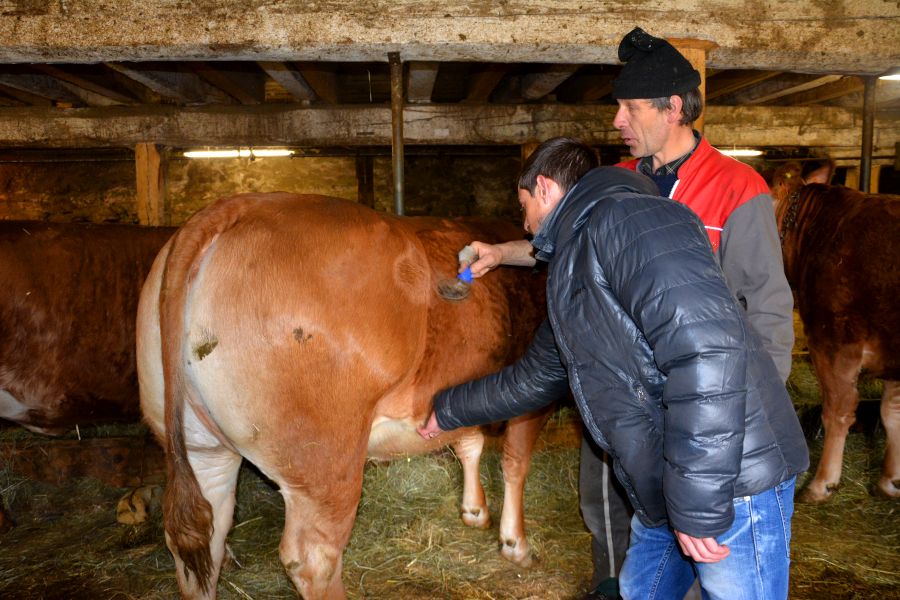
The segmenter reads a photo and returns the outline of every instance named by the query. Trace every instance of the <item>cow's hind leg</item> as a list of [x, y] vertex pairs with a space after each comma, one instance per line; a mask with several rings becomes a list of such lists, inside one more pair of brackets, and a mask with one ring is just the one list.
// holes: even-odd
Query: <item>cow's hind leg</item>
[[485, 529], [491, 526], [491, 521], [483, 488], [480, 478], [480, 458], [483, 451], [484, 441], [484, 434], [478, 430], [471, 430], [454, 442], [452, 446], [462, 466], [463, 472], [463, 494], [461, 506], [461, 517], [465, 525], [476, 528]]
[[203, 496], [210, 504], [212, 509], [213, 525], [212, 537], [209, 541], [209, 549], [211, 557], [211, 570], [205, 583], [198, 580], [196, 574], [189, 572], [179, 554], [179, 550], [170, 536], [166, 535], [167, 543], [175, 559], [177, 580], [183, 597], [194, 599], [212, 599], [216, 597], [216, 585], [224, 558], [226, 537], [231, 527], [235, 503], [235, 491], [239, 468], [242, 460], [240, 455], [220, 446], [214, 449], [188, 450], [188, 457]]
[[881, 477], [876, 488], [878, 494], [891, 498], [900, 498], [900, 381], [885, 380], [881, 406], [881, 419], [886, 431], [886, 445], [883, 469]]
[[525, 534], [524, 523], [524, 489], [534, 447], [541, 430], [554, 409], [555, 404], [541, 410], [509, 421], [504, 441], [502, 462], [504, 482], [504, 495], [499, 534], [501, 554], [505, 558], [523, 567], [532, 565], [533, 556]]
[[293, 472], [302, 474], [300, 479], [293, 477], [292, 482], [278, 481], [285, 504], [285, 525], [279, 549], [280, 557], [288, 575], [304, 600], [344, 600], [346, 595], [341, 579], [343, 551], [349, 540], [361, 494], [365, 456], [364, 448], [355, 454], [336, 447], [330, 454], [331, 460], [296, 461]]
[[849, 429], [856, 420], [856, 410], [859, 400], [857, 385], [862, 359], [862, 348], [855, 346], [845, 346], [835, 356], [827, 356], [822, 352], [818, 352], [810, 342], [810, 354], [822, 391], [822, 417], [825, 435], [822, 453], [816, 473], [799, 498], [801, 502], [820, 503], [828, 501], [839, 486], [842, 469], [842, 460], [846, 439]]

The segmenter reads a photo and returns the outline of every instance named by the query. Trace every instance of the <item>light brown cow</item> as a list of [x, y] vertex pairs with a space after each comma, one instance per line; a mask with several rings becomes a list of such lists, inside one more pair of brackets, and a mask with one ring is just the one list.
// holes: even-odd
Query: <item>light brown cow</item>
[[[484, 437], [478, 429], [461, 430], [436, 443], [423, 440], [414, 430], [429, 414], [432, 395], [441, 388], [492, 372], [522, 353], [544, 312], [542, 279], [523, 269], [505, 269], [474, 283], [468, 299], [452, 303], [436, 295], [437, 280], [456, 274], [456, 251], [472, 239], [503, 241], [523, 235], [513, 224], [389, 216], [341, 199], [281, 194], [246, 194], [220, 200], [193, 216], [159, 255], [142, 293], [138, 319], [138, 366], [143, 414], [166, 448], [168, 481], [163, 506], [167, 542], [175, 557], [181, 594], [191, 598], [213, 598], [233, 514], [237, 473], [244, 456], [279, 486], [287, 513], [279, 553], [289, 576], [304, 599], [344, 598], [340, 563], [355, 517], [367, 456], [382, 459], [434, 450], [438, 444], [452, 443], [464, 467], [463, 519], [468, 525], [487, 526], [489, 517], [477, 470]], [[532, 446], [547, 413], [509, 422], [503, 465], [507, 485], [500, 533], [505, 556], [517, 562], [528, 562], [530, 554], [523, 531], [521, 497]]]
[[773, 177], [772, 191], [776, 201], [776, 217], [781, 232], [786, 275], [796, 295], [798, 308], [807, 338], [811, 360], [822, 390], [825, 437], [822, 455], [814, 478], [800, 497], [807, 502], [828, 501], [840, 483], [844, 445], [859, 402], [857, 383], [861, 369], [885, 381], [880, 414], [887, 436], [884, 466], [875, 491], [888, 497], [900, 498], [900, 340], [900, 312], [897, 308], [900, 295], [900, 197], [860, 193], [842, 186], [824, 185], [830, 178], [830, 163], [803, 178], [799, 163], [788, 163]]

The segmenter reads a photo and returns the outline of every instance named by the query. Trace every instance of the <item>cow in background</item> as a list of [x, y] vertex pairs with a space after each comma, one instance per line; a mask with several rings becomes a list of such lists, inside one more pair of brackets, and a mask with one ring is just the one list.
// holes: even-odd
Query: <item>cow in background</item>
[[135, 319], [141, 286], [157, 253], [175, 230], [171, 228], [20, 221], [0, 221], [0, 418], [42, 434], [57, 435], [81, 425], [118, 421], [137, 421], [140, 416], [135, 359]]
[[[470, 525], [487, 526], [489, 516], [477, 469], [484, 436], [477, 428], [459, 430], [432, 442], [421, 439], [415, 429], [429, 415], [433, 394], [439, 389], [493, 372], [521, 355], [545, 313], [543, 281], [528, 270], [509, 268], [473, 283], [469, 297], [453, 303], [437, 295], [437, 280], [457, 274], [456, 252], [472, 238], [498, 242], [522, 237], [521, 228], [510, 223], [387, 216], [352, 202], [332, 198], [278, 193], [241, 195], [217, 201], [192, 217], [161, 252], [144, 286], [138, 313], [138, 364], [142, 412], [166, 450], [167, 478], [163, 509], [167, 543], [175, 558], [178, 583], [185, 598], [213, 598], [232, 520], [239, 466], [245, 457], [277, 484], [285, 502], [285, 523], [279, 555], [296, 589], [306, 600], [346, 597], [341, 580], [342, 553], [349, 538], [361, 492], [366, 457], [382, 459], [427, 452], [450, 442], [464, 466], [463, 519]], [[504, 556], [522, 564], [530, 558], [522, 523], [521, 493], [534, 441], [548, 412], [509, 422], [502, 459], [506, 487], [500, 533]]]
[[804, 175], [800, 163], [787, 163], [773, 176], [772, 193], [776, 200], [776, 217], [782, 239], [786, 275], [795, 293], [798, 309], [808, 340], [810, 357], [822, 391], [825, 440], [817, 471], [800, 498], [805, 501], [819, 503], [828, 500], [839, 486], [845, 442], [859, 402], [857, 383], [862, 368], [885, 383], [880, 412], [887, 438], [883, 470], [875, 491], [890, 498], [900, 498], [900, 311], [897, 307], [900, 296], [900, 196], [866, 194], [840, 186], [827, 185], [834, 168], [830, 162]]

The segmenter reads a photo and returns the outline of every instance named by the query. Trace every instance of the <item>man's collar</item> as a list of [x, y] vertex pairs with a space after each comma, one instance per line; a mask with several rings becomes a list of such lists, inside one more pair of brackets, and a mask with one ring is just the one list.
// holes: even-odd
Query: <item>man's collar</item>
[[685, 154], [663, 165], [654, 171], [653, 166], [653, 157], [649, 156], [643, 157], [639, 160], [637, 168], [638, 172], [651, 177], [655, 176], [662, 177], [672, 175], [677, 175], [678, 170], [683, 163], [693, 154], [698, 146], [701, 139], [700, 133], [695, 130], [692, 130], [694, 141], [692, 148]]

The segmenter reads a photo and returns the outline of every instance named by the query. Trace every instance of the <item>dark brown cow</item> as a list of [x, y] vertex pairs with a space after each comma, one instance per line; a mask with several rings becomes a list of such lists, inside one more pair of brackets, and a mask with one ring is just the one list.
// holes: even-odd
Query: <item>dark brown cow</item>
[[[0, 225], [0, 418], [37, 432], [56, 436], [80, 425], [117, 421], [135, 421], [140, 417], [135, 360], [135, 318], [141, 286], [156, 254], [173, 233], [175, 228], [6, 221]], [[0, 510], [0, 531], [12, 521]]]
[[776, 214], [782, 238], [786, 274], [796, 296], [798, 308], [807, 338], [811, 360], [822, 389], [825, 442], [817, 472], [801, 497], [805, 501], [822, 502], [830, 498], [840, 482], [843, 448], [859, 402], [857, 383], [861, 368], [885, 381], [880, 414], [887, 434], [887, 443], [882, 474], [875, 491], [893, 498], [900, 497], [900, 313], [897, 307], [900, 296], [900, 196], [866, 194], [843, 187], [809, 182], [829, 180], [831, 164], [803, 178], [799, 164], [787, 164], [773, 179], [772, 191], [776, 199]]
[[[213, 598], [232, 518], [238, 469], [244, 456], [278, 485], [285, 501], [286, 520], [279, 553], [298, 592], [306, 599], [345, 598], [341, 577], [342, 554], [353, 526], [367, 456], [383, 459], [434, 450], [440, 444], [452, 443], [464, 466], [463, 517], [468, 524], [486, 526], [488, 514], [477, 471], [484, 435], [477, 429], [459, 430], [435, 442], [423, 440], [414, 429], [429, 415], [432, 395], [441, 388], [488, 373], [513, 360], [523, 350], [544, 313], [542, 281], [525, 269], [505, 269], [474, 283], [468, 299], [451, 303], [436, 294], [437, 280], [456, 273], [456, 251], [472, 239], [504, 241], [521, 237], [522, 230], [511, 224], [390, 216], [341, 199], [285, 194], [252, 194], [223, 199], [196, 214], [161, 252], [142, 292], [138, 321], [138, 366], [143, 414], [166, 448], [168, 479], [164, 501], [165, 528], [182, 594], [190, 598]], [[521, 491], [533, 441], [547, 413], [509, 423], [503, 463], [507, 487], [501, 530], [506, 557], [522, 562], [529, 556], [521, 521]]]
[[140, 289], [158, 251], [175, 230], [171, 228], [154, 228], [124, 225], [103, 225], [0, 221], [0, 413], [0, 417], [39, 433], [60, 434], [79, 425], [139, 419], [134, 346], [135, 318]]

